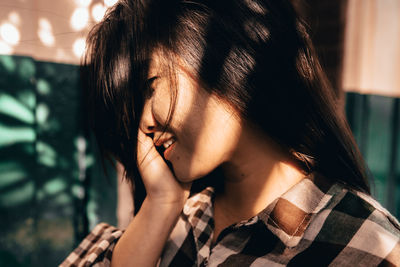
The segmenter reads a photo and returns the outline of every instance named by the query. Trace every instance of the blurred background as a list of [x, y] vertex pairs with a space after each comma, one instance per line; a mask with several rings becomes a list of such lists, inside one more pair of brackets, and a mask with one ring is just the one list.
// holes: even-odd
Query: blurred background
[[[107, 7], [112, 6], [117, 0], [1, 0], [0, 5], [0, 266], [57, 266], [88, 232], [99, 222], [103, 221], [124, 227], [130, 218], [128, 214], [133, 208], [127, 187], [120, 184], [119, 172], [106, 165], [108, 176], [104, 174], [93, 138], [86, 128], [84, 108], [81, 102], [81, 89], [79, 79], [79, 62], [85, 47], [85, 36], [92, 26], [102, 18]], [[308, 23], [318, 54], [346, 114], [358, 143], [372, 173], [373, 195], [398, 218], [400, 218], [400, 17], [400, 0], [292, 0], [298, 11]]]

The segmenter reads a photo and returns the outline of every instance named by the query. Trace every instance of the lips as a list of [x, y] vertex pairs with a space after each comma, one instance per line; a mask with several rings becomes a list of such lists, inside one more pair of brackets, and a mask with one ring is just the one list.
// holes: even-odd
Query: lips
[[175, 145], [175, 140], [170, 144], [169, 144], [167, 148], [165, 150], [163, 154], [164, 154], [164, 158], [167, 160], [169, 159], [169, 155], [174, 147]]
[[154, 145], [157, 147], [161, 147], [168, 148], [171, 144], [175, 142], [176, 138], [173, 136], [166, 137], [160, 136], [162, 137], [155, 138]]
[[155, 145], [160, 154], [164, 155], [164, 159], [168, 159], [168, 156], [173, 148], [176, 141], [176, 137], [172, 136], [171, 137], [159, 139], [155, 142]]
[[164, 148], [166, 149], [172, 145], [175, 141], [172, 137], [171, 139], [169, 139], [165, 142], [163, 144]]

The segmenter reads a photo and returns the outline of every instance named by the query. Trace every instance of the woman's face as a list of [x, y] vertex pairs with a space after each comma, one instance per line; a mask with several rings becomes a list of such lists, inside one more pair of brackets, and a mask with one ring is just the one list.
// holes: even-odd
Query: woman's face
[[[205, 91], [194, 81], [183, 67], [177, 67], [176, 85], [172, 85], [169, 75], [165, 71], [165, 63], [159, 53], [154, 53], [150, 66], [148, 78], [151, 82], [151, 92], [145, 103], [140, 128], [147, 134], [153, 134], [153, 140], [156, 146], [167, 148], [162, 152], [164, 158], [171, 163], [177, 179], [183, 182], [190, 182], [207, 174], [223, 163], [229, 160], [236, 146], [241, 130], [241, 125], [239, 117], [236, 111], [216, 96]], [[166, 125], [171, 105], [175, 105], [170, 122]], [[171, 103], [174, 90], [176, 87], [176, 103]]]

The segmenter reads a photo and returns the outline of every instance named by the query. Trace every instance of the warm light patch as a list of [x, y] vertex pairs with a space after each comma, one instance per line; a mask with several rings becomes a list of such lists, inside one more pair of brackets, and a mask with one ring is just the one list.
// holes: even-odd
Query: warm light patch
[[19, 43], [20, 39], [20, 34], [18, 29], [13, 25], [9, 23], [5, 23], [1, 25], [0, 30], [0, 35], [3, 40], [7, 43], [11, 45], [16, 45]]
[[92, 0], [75, 0], [75, 3], [79, 6], [83, 7], [87, 7], [91, 4]]
[[104, 16], [106, 11], [106, 8], [103, 4], [99, 3], [98, 3], [93, 6], [92, 11], [91, 13], [93, 18], [96, 22], [100, 22]]
[[68, 58], [68, 56], [66, 52], [63, 50], [65, 49], [59, 48], [56, 49], [55, 57], [56, 59], [60, 59], [61, 60], [67, 58]]
[[71, 18], [70, 23], [71, 27], [75, 30], [80, 30], [84, 29], [87, 25], [89, 20], [89, 13], [87, 9], [88, 8], [77, 8], [74, 12]]
[[73, 45], [73, 51], [76, 57], [81, 57], [83, 54], [85, 50], [85, 46], [86, 44], [84, 39], [82, 38], [80, 38], [75, 41]]
[[13, 48], [8, 44], [5, 42], [1, 40], [0, 41], [0, 54], [11, 54], [13, 52]]
[[53, 46], [55, 43], [55, 38], [53, 34], [52, 27], [52, 26], [48, 19], [42, 18], [39, 19], [39, 23], [38, 34], [39, 38], [44, 45], [49, 46]]
[[47, 120], [50, 114], [50, 111], [47, 105], [43, 103], [39, 103], [36, 108], [36, 118], [38, 123], [40, 124], [44, 124]]
[[9, 21], [15, 25], [19, 26], [21, 23], [21, 19], [20, 15], [17, 12], [13, 11], [15, 12], [11, 12], [9, 15]]
[[108, 7], [110, 7], [114, 5], [114, 4], [118, 2], [118, 0], [104, 0], [104, 4]]

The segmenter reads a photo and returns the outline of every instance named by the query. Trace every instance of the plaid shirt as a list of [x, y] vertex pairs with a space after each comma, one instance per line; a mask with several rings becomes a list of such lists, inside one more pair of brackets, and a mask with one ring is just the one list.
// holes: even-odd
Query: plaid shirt
[[[215, 191], [209, 187], [188, 199], [182, 213], [165, 246], [158, 266], [324, 266], [400, 266], [400, 226], [398, 221], [368, 195], [349, 189], [338, 183], [332, 184], [320, 175], [313, 174], [297, 184], [251, 219], [233, 225], [223, 230], [219, 236], [216, 244], [211, 244], [214, 225], [212, 202]], [[113, 248], [123, 232], [106, 224], [99, 224], [66, 259], [60, 266], [109, 266]]]

